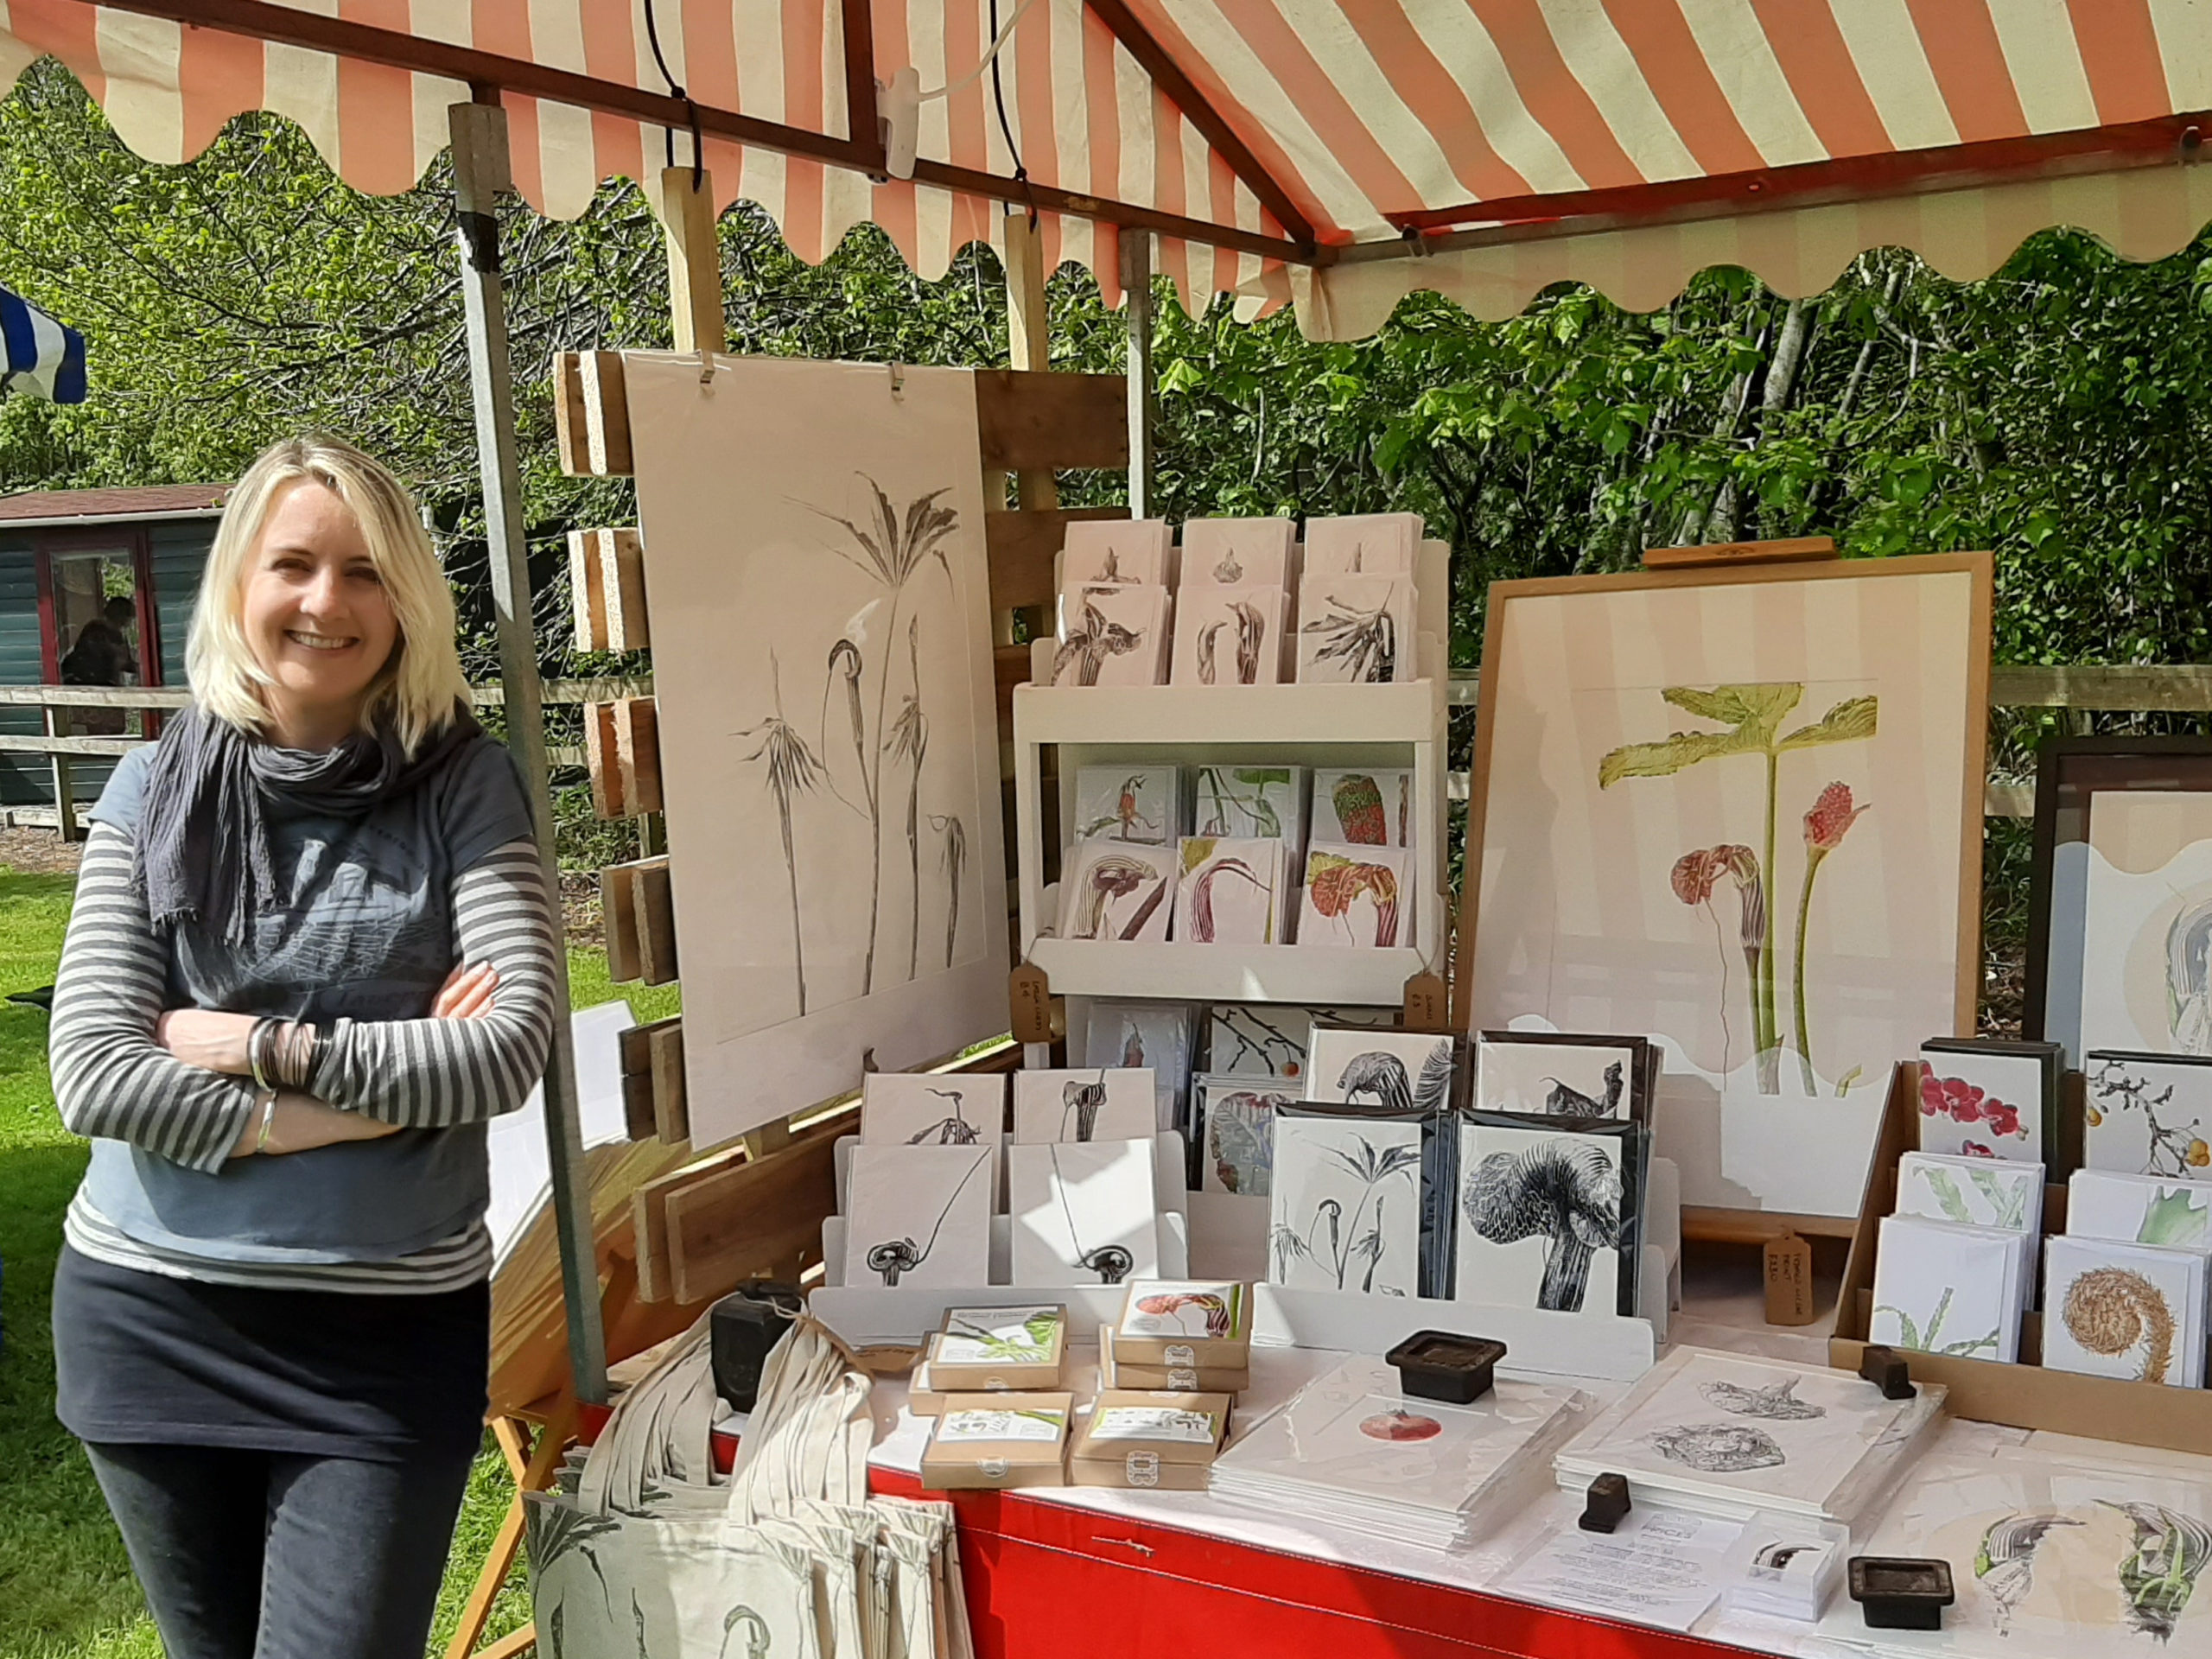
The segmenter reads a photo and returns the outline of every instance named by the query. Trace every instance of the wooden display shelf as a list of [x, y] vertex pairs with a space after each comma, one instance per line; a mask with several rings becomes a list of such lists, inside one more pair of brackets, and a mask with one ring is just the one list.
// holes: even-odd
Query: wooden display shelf
[[1425, 680], [1379, 685], [1294, 683], [1239, 687], [1020, 685], [1014, 692], [1014, 741], [1159, 749], [1166, 747], [1262, 744], [1300, 747], [1426, 743], [1433, 740], [1444, 716], [1445, 685], [1439, 680]]
[[1054, 994], [1204, 1001], [1247, 1001], [1326, 1007], [1399, 1006], [1407, 981], [1426, 967], [1426, 952], [1418, 948], [1357, 949], [1289, 945], [1248, 946], [1064, 939], [1041, 935], [1029, 944], [1030, 960], [1046, 972]]

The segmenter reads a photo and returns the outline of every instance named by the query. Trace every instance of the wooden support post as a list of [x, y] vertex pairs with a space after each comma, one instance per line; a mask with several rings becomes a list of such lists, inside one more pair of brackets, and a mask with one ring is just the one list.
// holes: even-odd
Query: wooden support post
[[[1010, 364], [1015, 371], [1050, 369], [1047, 298], [1041, 235], [1025, 212], [1014, 211], [1005, 216], [1006, 258]], [[1058, 505], [1056, 481], [1049, 467], [1019, 472], [1020, 505], [1023, 510], [1053, 509]], [[996, 504], [986, 499], [987, 510]]]
[[[523, 1542], [526, 1530], [526, 1512], [522, 1493], [549, 1490], [573, 1435], [575, 1414], [572, 1404], [556, 1411], [542, 1429], [535, 1449], [528, 1452], [527, 1425], [505, 1415], [494, 1421], [493, 1432], [518, 1489], [464, 1607], [453, 1637], [445, 1649], [445, 1659], [469, 1659]], [[527, 1624], [485, 1649], [478, 1659], [518, 1654], [534, 1644], [534, 1627]]]
[[1154, 306], [1152, 289], [1153, 239], [1149, 232], [1124, 229], [1118, 233], [1119, 274], [1125, 297], [1128, 348], [1126, 372], [1129, 435], [1127, 499], [1131, 518], [1150, 518], [1153, 490], [1153, 433], [1156, 411], [1154, 369]]
[[688, 166], [664, 168], [659, 176], [659, 201], [669, 265], [671, 305], [675, 350], [681, 352], [709, 351], [726, 354], [728, 340], [721, 272], [710, 174]]
[[[505, 111], [499, 105], [469, 103], [449, 108], [467, 350], [501, 669], [507, 743], [522, 772], [538, 831], [542, 869], [548, 893], [558, 895], [559, 877], [529, 570], [496, 214], [499, 193], [512, 188]], [[566, 955], [557, 950], [553, 958], [553, 1039], [543, 1077], [550, 1179], [562, 1265], [573, 1392], [581, 1400], [599, 1404], [607, 1399], [604, 1338], [594, 1243], [578, 1116]]]
[[[69, 753], [57, 747], [50, 754], [51, 776], [56, 806], [56, 823], [60, 839], [66, 843], [81, 840], [83, 832], [77, 818], [73, 791], [73, 761]], [[48, 706], [44, 712], [44, 724], [48, 736], [63, 735], [60, 729], [64, 718], [57, 709]]]

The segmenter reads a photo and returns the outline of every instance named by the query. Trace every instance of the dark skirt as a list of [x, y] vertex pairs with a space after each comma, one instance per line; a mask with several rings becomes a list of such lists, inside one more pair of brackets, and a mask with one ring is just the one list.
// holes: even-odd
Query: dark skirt
[[74, 1435], [94, 1443], [208, 1445], [306, 1455], [397, 1461], [424, 1451], [471, 1451], [480, 1444], [486, 1412], [490, 1312], [488, 1283], [425, 1296], [251, 1288], [200, 1282], [101, 1263], [65, 1246], [57, 1266], [52, 1301], [59, 1418]]

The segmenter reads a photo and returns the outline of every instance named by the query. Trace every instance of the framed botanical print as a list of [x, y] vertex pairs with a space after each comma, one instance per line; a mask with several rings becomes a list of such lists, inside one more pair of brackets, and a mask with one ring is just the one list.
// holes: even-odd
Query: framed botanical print
[[2212, 940], [2212, 741], [2194, 736], [2047, 739], [2038, 749], [2024, 1035], [2057, 1043], [2077, 1070], [2091, 1050], [2212, 1056], [2212, 983], [2208, 982], [2206, 941]]
[[1976, 1004], [1992, 564], [1986, 553], [1667, 569], [1495, 584], [1490, 594], [1471, 804], [1455, 1020], [1462, 1028], [1643, 1033], [1665, 1054], [1654, 1121], [1660, 1154], [1681, 1166], [1688, 1205], [1841, 1217], [1856, 1212], [1891, 1065], [1936, 1030], [1970, 1034]]

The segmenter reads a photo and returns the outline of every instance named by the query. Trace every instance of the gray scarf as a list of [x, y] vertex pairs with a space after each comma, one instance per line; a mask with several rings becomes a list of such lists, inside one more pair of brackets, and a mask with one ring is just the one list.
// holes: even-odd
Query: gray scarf
[[137, 862], [154, 926], [164, 933], [191, 923], [235, 945], [250, 941], [254, 920], [271, 903], [276, 887], [266, 810], [270, 805], [351, 820], [441, 774], [482, 731], [466, 709], [456, 704], [454, 719], [409, 756], [387, 726], [372, 734], [356, 732], [327, 752], [308, 752], [279, 747], [194, 707], [175, 718], [162, 734], [149, 768], [138, 830]]

